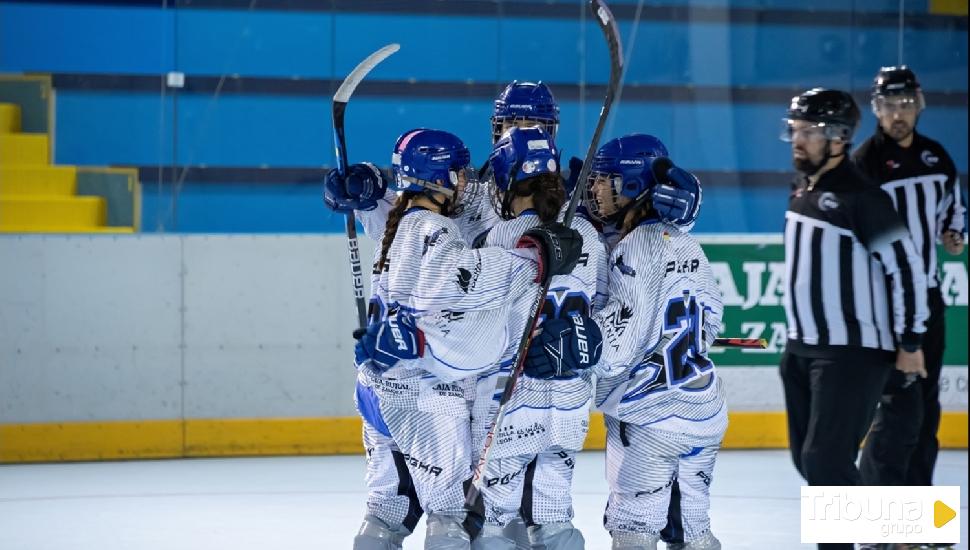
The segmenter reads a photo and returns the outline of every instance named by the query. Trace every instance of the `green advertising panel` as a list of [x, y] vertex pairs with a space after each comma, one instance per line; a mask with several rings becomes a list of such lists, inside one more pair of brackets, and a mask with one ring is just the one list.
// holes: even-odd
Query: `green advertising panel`
[[[753, 365], [778, 366], [786, 339], [785, 315], [782, 301], [785, 279], [783, 246], [779, 236], [767, 236], [761, 239], [745, 238], [735, 240], [725, 237], [700, 238], [721, 291], [724, 307], [722, 336], [764, 338], [769, 342], [766, 350], [747, 350], [729, 349], [713, 350], [713, 357], [718, 365]], [[961, 256], [950, 256], [940, 246], [938, 258], [941, 264], [941, 289], [946, 305], [946, 347], [943, 364], [962, 366], [968, 364], [967, 332], [968, 328], [968, 258], [966, 249]]]

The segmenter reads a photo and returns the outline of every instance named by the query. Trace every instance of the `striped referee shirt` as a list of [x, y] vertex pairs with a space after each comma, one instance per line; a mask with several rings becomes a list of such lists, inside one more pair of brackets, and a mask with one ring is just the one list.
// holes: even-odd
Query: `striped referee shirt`
[[853, 351], [894, 351], [897, 343], [920, 344], [928, 315], [926, 279], [922, 260], [888, 196], [872, 183], [846, 158], [834, 168], [823, 174], [813, 186], [806, 178], [800, 178], [793, 189], [786, 217], [784, 240], [787, 283], [784, 299], [788, 331], [787, 350], [803, 356], [829, 358], [844, 357]]
[[937, 258], [937, 243], [942, 234], [950, 230], [963, 234], [965, 230], [964, 208], [956, 168], [951, 158], [940, 144], [915, 132], [912, 144], [907, 148], [902, 148], [878, 127], [876, 133], [860, 146], [853, 155], [854, 162], [870, 179], [879, 184], [889, 196], [909, 231], [926, 270], [928, 288], [937, 288], [940, 282]]

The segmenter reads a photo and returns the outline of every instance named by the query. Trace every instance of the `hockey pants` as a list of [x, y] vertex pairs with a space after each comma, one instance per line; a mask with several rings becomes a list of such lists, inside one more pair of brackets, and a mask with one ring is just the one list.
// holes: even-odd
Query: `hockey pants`
[[481, 509], [467, 511], [464, 505], [466, 488], [470, 482], [472, 471], [470, 419], [412, 409], [388, 407], [383, 404], [381, 410], [395, 442], [400, 449], [406, 466], [414, 483], [420, 505], [428, 515], [427, 520], [428, 530], [425, 541], [425, 549], [468, 549], [471, 541], [481, 529]]
[[[722, 409], [717, 417], [703, 421], [709, 423], [703, 434], [695, 437], [650, 426], [640, 426], [621, 422], [609, 415], [605, 416], [607, 429], [607, 477], [610, 493], [605, 516], [605, 526], [616, 538], [619, 533], [639, 533], [659, 536], [663, 530], [688, 543], [707, 537], [710, 530], [709, 508], [710, 504], [709, 492], [717, 453], [727, 424], [726, 410]], [[670, 533], [667, 511], [671, 508], [672, 489], [677, 482], [679, 490], [679, 523], [672, 526], [675, 531]]]
[[[534, 455], [525, 455], [490, 459], [485, 472], [482, 491], [484, 497], [486, 526], [481, 537], [474, 545], [475, 550], [519, 550], [530, 547], [534, 549], [581, 550], [584, 546], [584, 540], [580, 532], [572, 526], [573, 511], [571, 497], [571, 485], [576, 451], [554, 449]], [[522, 539], [521, 520], [526, 524], [529, 543]]]

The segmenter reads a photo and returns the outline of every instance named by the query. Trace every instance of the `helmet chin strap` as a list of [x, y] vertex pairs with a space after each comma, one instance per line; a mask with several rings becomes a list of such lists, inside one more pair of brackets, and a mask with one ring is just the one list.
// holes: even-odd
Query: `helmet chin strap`
[[827, 164], [830, 159], [840, 157], [844, 155], [846, 151], [844, 151], [838, 155], [832, 155], [831, 150], [831, 140], [826, 140], [825, 148], [823, 152], [823, 157], [818, 163], [814, 164], [810, 167], [810, 171], [802, 171], [807, 177], [813, 176]]
[[[648, 190], [626, 205], [620, 208], [611, 215], [606, 218], [606, 221], [615, 225], [618, 230], [622, 230], [622, 225], [628, 213], [643, 205], [649, 197], [650, 193]], [[617, 195], [614, 195], [614, 204], [616, 204], [616, 199]]]
[[458, 190], [456, 187], [452, 193], [451, 197], [440, 201], [434, 197], [433, 192], [430, 191], [425, 194], [429, 201], [436, 205], [439, 209], [440, 214], [446, 217], [452, 217], [461, 214], [462, 210], [457, 207], [459, 203], [458, 194]]
[[424, 194], [427, 199], [436, 206], [438, 207], [440, 214], [444, 216], [449, 217], [450, 213], [449, 211], [451, 206], [451, 199], [446, 199], [440, 202], [434, 195], [435, 191], [426, 191]]
[[421, 184], [423, 188], [422, 194], [426, 199], [439, 208], [439, 213], [446, 217], [451, 217], [454, 215], [460, 214], [460, 210], [455, 207], [459, 204], [458, 196], [458, 190], [457, 186], [451, 189], [451, 197], [443, 200], [439, 200], [434, 196], [437, 193], [447, 196], [448, 188], [443, 187], [436, 184], [432, 185], [424, 182]]
[[[502, 193], [501, 211], [500, 216], [505, 220], [510, 220], [516, 217], [512, 207], [512, 203], [517, 195], [515, 191], [518, 181], [513, 175], [509, 183], [508, 190]], [[517, 163], [512, 170], [512, 174], [517, 174], [521, 167], [521, 163]]]

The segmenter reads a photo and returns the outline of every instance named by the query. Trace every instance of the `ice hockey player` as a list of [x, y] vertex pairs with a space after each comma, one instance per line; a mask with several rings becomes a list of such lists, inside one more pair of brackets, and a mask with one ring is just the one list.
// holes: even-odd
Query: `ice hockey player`
[[[583, 216], [577, 216], [571, 225], [583, 236], [583, 251], [578, 264], [569, 275], [554, 276], [544, 303], [542, 323], [562, 319], [568, 326], [560, 330], [575, 333], [581, 340], [576, 349], [562, 352], [578, 354], [572, 371], [558, 368], [526, 373], [518, 380], [502, 427], [495, 435], [494, 446], [484, 473], [483, 491], [486, 520], [482, 535], [472, 547], [483, 550], [516, 549], [516, 524], [521, 515], [528, 528], [528, 537], [533, 548], [583, 549], [584, 538], [572, 524], [571, 482], [576, 452], [581, 450], [587, 431], [592, 392], [589, 368], [599, 355], [600, 336], [595, 326], [574, 325], [572, 320], [591, 313], [598, 290], [601, 296], [606, 286], [606, 253], [595, 228]], [[556, 220], [566, 199], [559, 167], [560, 154], [551, 135], [539, 126], [510, 128], [500, 137], [488, 159], [494, 179], [494, 204], [503, 220], [490, 229], [484, 245], [513, 249], [522, 235], [542, 223]], [[519, 338], [513, 338], [496, 369], [478, 378], [479, 389], [473, 416], [476, 447], [480, 445], [497, 410], [496, 380], [507, 377], [513, 366]], [[509, 333], [518, 336], [525, 330], [532, 300], [515, 303], [508, 320]]]
[[[716, 456], [727, 425], [727, 411], [719, 377], [706, 352], [720, 329], [722, 309], [718, 287], [699, 243], [679, 228], [689, 225], [698, 211], [689, 203], [678, 202], [679, 212], [661, 207], [676, 224], [663, 221], [651, 197], [660, 184], [691, 187], [683, 182], [694, 177], [671, 163], [661, 142], [651, 135], [635, 134], [609, 141], [597, 151], [587, 188], [586, 208], [603, 223], [619, 225], [621, 238], [610, 254], [609, 302], [592, 317], [604, 335], [602, 358], [594, 370], [602, 375], [597, 384], [596, 404], [604, 413], [607, 425], [607, 476], [610, 492], [604, 523], [613, 538], [613, 549], [655, 549], [666, 526], [673, 484], [679, 484], [680, 526], [684, 542], [667, 547], [694, 549], [721, 548], [709, 527], [709, 492]], [[540, 336], [531, 344], [526, 364], [528, 369], [540, 369], [570, 356], [553, 352]], [[576, 345], [568, 340], [562, 347]]]
[[512, 127], [540, 127], [551, 137], [555, 139], [558, 131], [560, 110], [557, 102], [550, 88], [542, 82], [520, 82], [516, 80], [506, 86], [494, 102], [493, 114], [491, 118], [493, 145]]
[[[409, 535], [420, 518], [422, 512], [399, 450], [392, 440], [365, 421], [363, 429], [366, 454], [369, 518], [388, 518], [385, 527], [396, 526], [398, 540]], [[350, 165], [345, 176], [333, 169], [328, 173], [325, 184], [325, 202], [332, 211], [348, 214], [354, 213], [369, 237], [380, 243], [388, 215], [397, 198], [397, 193], [387, 185], [385, 175], [370, 162]], [[512, 81], [496, 98], [491, 119], [493, 144], [508, 129], [514, 126], [528, 127], [538, 125], [555, 137], [559, 121], [559, 107], [550, 89], [542, 83]], [[464, 238], [469, 244], [482, 242], [488, 230], [500, 220], [483, 189], [488, 182], [468, 180], [460, 211], [454, 218]], [[365, 377], [360, 374], [355, 393], [356, 406], [375, 410], [379, 407], [377, 397], [367, 385]], [[517, 531], [517, 539], [527, 545], [527, 535], [521, 519], [509, 531]], [[362, 532], [369, 529], [368, 519], [364, 521]]]
[[[515, 127], [540, 127], [555, 139], [559, 123], [559, 107], [550, 89], [543, 83], [513, 81], [507, 85], [494, 101], [493, 113], [490, 118], [492, 141], [493, 146], [508, 129]], [[468, 203], [466, 210], [457, 221], [469, 237], [472, 244], [481, 244], [490, 228], [500, 221], [500, 217], [488, 199], [490, 194], [486, 192], [475, 196], [481, 199], [476, 203]], [[479, 172], [479, 180], [483, 190], [487, 190], [492, 183], [491, 166], [486, 161]]]
[[[404, 458], [421, 506], [427, 514], [426, 549], [468, 548], [476, 529], [474, 518], [466, 517], [463, 486], [470, 477], [471, 453], [467, 377], [491, 365], [495, 353], [477, 340], [475, 332], [482, 327], [462, 319], [465, 313], [497, 309], [536, 290], [535, 279], [570, 271], [579, 257], [583, 239], [574, 231], [555, 225], [542, 226], [524, 235], [519, 248], [508, 251], [495, 247], [472, 250], [465, 242], [451, 217], [460, 214], [462, 192], [470, 175], [468, 151], [456, 136], [438, 130], [417, 129], [399, 137], [392, 160], [395, 183], [401, 193], [387, 219], [374, 281], [376, 318], [389, 318], [389, 323], [372, 323], [357, 349], [358, 361], [377, 397], [379, 417], [370, 424], [384, 424]], [[450, 331], [448, 342], [467, 342], [465, 347], [437, 348], [403, 337], [398, 324], [413, 323], [414, 317], [432, 319], [433, 330]], [[412, 357], [388, 367], [384, 360], [390, 350], [399, 355], [404, 347], [414, 352]], [[397, 533], [378, 529], [370, 537], [380, 543]], [[475, 363], [476, 352], [482, 352], [481, 363]], [[442, 335], [432, 333], [432, 342]]]
[[[412, 533], [423, 513], [403, 454], [391, 437], [389, 429], [380, 417], [378, 400], [365, 372], [361, 369], [357, 375], [354, 402], [363, 420], [362, 436], [366, 459], [367, 512], [353, 544], [354, 550], [400, 550], [404, 538]], [[353, 215], [361, 222], [368, 237], [380, 244], [383, 237], [385, 223], [396, 196], [387, 186], [387, 181], [380, 170], [371, 163], [357, 163], [349, 166], [343, 176], [335, 169], [327, 173], [324, 186], [324, 203], [334, 212]], [[378, 302], [374, 300], [369, 310], [370, 322], [379, 322], [377, 307]], [[376, 265], [379, 255], [373, 261]]]

